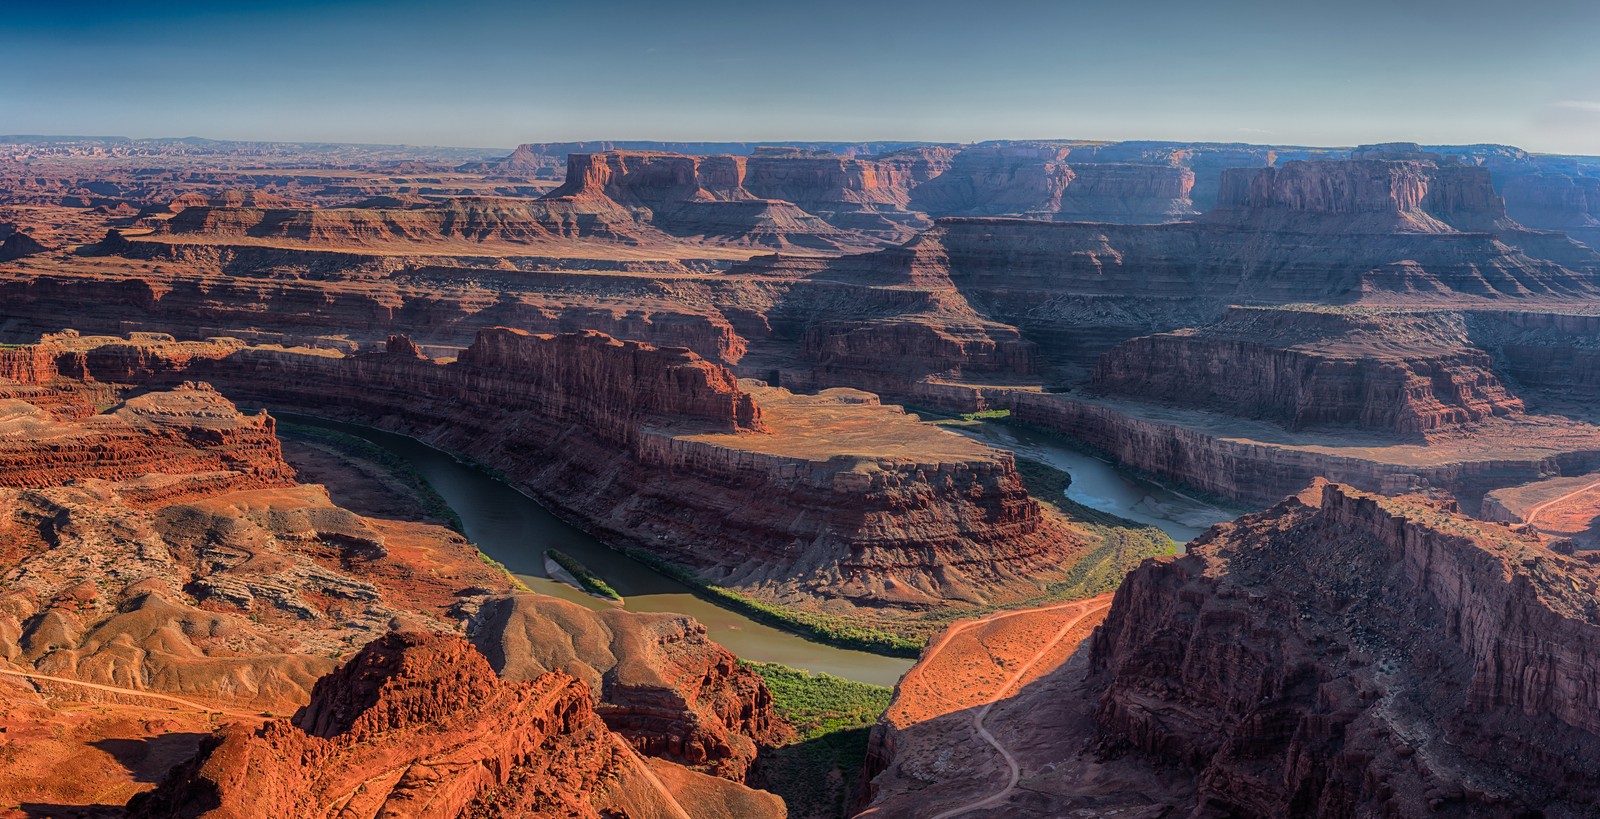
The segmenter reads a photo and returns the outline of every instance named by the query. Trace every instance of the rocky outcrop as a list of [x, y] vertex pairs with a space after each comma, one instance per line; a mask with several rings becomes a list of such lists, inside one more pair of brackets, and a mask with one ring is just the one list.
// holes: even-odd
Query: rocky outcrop
[[1377, 312], [1366, 313], [1233, 308], [1216, 324], [1133, 339], [1109, 351], [1095, 367], [1092, 384], [1097, 389], [1120, 396], [1275, 421], [1290, 429], [1341, 424], [1413, 434], [1523, 411], [1523, 405], [1495, 375], [1489, 354], [1469, 345], [1459, 316]]
[[454, 363], [443, 365], [399, 355], [326, 356], [261, 349], [241, 350], [191, 369], [245, 397], [405, 430], [500, 468], [554, 509], [581, 521], [606, 538], [694, 567], [708, 581], [786, 605], [848, 613], [860, 606], [913, 623], [928, 610], [1035, 596], [1051, 576], [1067, 574], [1087, 539], [1027, 496], [1010, 455], [924, 425], [870, 396], [846, 390], [805, 397], [749, 381], [734, 385], [728, 372], [682, 350], [661, 350], [592, 333], [553, 337], [490, 329]]
[[27, 385], [47, 384], [60, 376], [57, 366], [57, 360], [60, 350], [52, 346], [44, 344], [35, 344], [0, 348], [0, 378]]
[[706, 636], [705, 627], [687, 616], [606, 610], [597, 612], [557, 599], [529, 593], [472, 600], [464, 604], [470, 638], [506, 681], [532, 680], [549, 671], [562, 671], [585, 682], [597, 700], [596, 709], [609, 728], [625, 737], [644, 755], [661, 757], [736, 781], [744, 781], [760, 747], [778, 743], [789, 729], [772, 713], [772, 697], [760, 677]]
[[1600, 757], [1591, 654], [1600, 634], [1593, 597], [1600, 575], [1589, 562], [1552, 552], [1541, 538], [1474, 521], [1418, 498], [1383, 499], [1331, 484], [1307, 497], [1214, 529], [1177, 561], [1145, 565], [1127, 578], [1092, 646], [1092, 685], [1102, 692], [1097, 716], [1100, 753], [1136, 755], [1192, 770], [1194, 815], [1261, 816], [1442, 815], [1465, 816], [1585, 816], [1600, 792], [1593, 770]]
[[1282, 229], [1360, 233], [1492, 231], [1509, 227], [1504, 204], [1493, 188], [1486, 168], [1408, 159], [1362, 158], [1341, 161], [1293, 162], [1263, 170], [1234, 169], [1223, 172], [1217, 207], [1206, 215], [1207, 221]]
[[112, 413], [65, 421], [21, 399], [0, 400], [0, 486], [41, 488], [90, 479], [121, 481], [157, 474], [171, 476], [164, 482], [129, 490], [129, 496], [151, 503], [173, 501], [196, 493], [209, 494], [221, 488], [246, 489], [291, 485], [294, 472], [282, 459], [272, 419], [264, 413], [247, 417], [207, 385], [186, 383], [169, 392], [154, 392], [130, 398]]
[[6, 262], [45, 252], [52, 249], [26, 233], [18, 231], [12, 233], [0, 242], [0, 262]]
[[682, 803], [631, 750], [614, 738], [594, 712], [586, 685], [564, 673], [552, 672], [526, 682], [501, 682], [480, 654], [459, 637], [394, 633], [369, 645], [340, 669], [318, 681], [310, 702], [290, 719], [275, 720], [257, 731], [241, 725], [222, 730], [195, 761], [177, 770], [156, 791], [136, 798], [129, 806], [130, 816], [328, 816], [347, 812], [424, 817], [542, 815], [673, 817], [742, 805], [756, 816], [783, 816], [781, 800], [724, 782], [709, 788], [708, 804]]
[[191, 192], [176, 197], [167, 204], [166, 209], [174, 214], [189, 208], [203, 207], [208, 208], [243, 208], [266, 209], [291, 208], [298, 204], [283, 197], [259, 190], [237, 190], [229, 189], [210, 195], [199, 192]]
[[0, 657], [28, 671], [119, 689], [183, 695], [230, 707], [272, 711], [301, 704], [311, 684], [333, 661], [402, 622], [448, 628], [447, 612], [462, 587], [507, 591], [510, 579], [482, 563], [466, 539], [441, 527], [366, 519], [333, 504], [322, 486], [295, 485], [293, 469], [284, 462], [268, 415], [243, 416], [210, 388], [185, 384], [172, 391], [151, 390], [127, 399], [114, 413], [64, 419], [20, 409], [30, 406], [17, 398], [3, 402], [11, 415], [0, 424], [5, 483], [0, 496]]
[[540, 416], [556, 423], [585, 423], [603, 438], [621, 443], [635, 442], [642, 426], [649, 421], [690, 424], [704, 430], [734, 433], [766, 433], [759, 408], [726, 369], [710, 363], [683, 349], [662, 349], [636, 342], [618, 341], [595, 331], [547, 336], [499, 328], [481, 331], [476, 342], [457, 359], [458, 369], [474, 372], [473, 380], [494, 390], [474, 400], [500, 399], [512, 406], [538, 405]]
[[478, 198], [456, 198], [418, 208], [337, 208], [315, 209], [198, 206], [187, 207], [160, 224], [160, 234], [176, 237], [233, 238], [243, 237], [291, 241], [348, 248], [397, 243], [422, 244], [459, 240], [474, 242], [547, 243], [563, 239], [598, 238], [625, 244], [638, 244], [649, 238], [650, 231], [636, 224], [626, 210], [602, 199], [581, 202]]
[[758, 197], [744, 187], [747, 158], [731, 156], [689, 156], [678, 154], [616, 151], [597, 154], [571, 154], [568, 158], [567, 181], [541, 201], [568, 203], [580, 208], [595, 202], [628, 209], [636, 218], [670, 234], [727, 244], [835, 250], [852, 245], [852, 237], [787, 201]]

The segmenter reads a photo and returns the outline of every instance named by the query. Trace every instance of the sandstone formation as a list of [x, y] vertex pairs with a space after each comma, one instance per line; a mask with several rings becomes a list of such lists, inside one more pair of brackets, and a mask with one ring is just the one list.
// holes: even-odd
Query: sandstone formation
[[744, 781], [761, 745], [775, 744], [787, 730], [772, 713], [772, 697], [758, 676], [706, 635], [705, 628], [687, 616], [609, 610], [597, 612], [557, 599], [531, 593], [464, 601], [470, 637], [502, 678], [511, 681], [532, 680], [549, 671], [560, 671], [583, 681], [597, 699], [596, 711], [610, 729], [627, 738], [641, 754], [670, 760], [737, 781]]
[[[927, 426], [867, 394], [837, 389], [809, 397], [745, 381], [689, 352], [615, 340], [594, 332], [549, 337], [493, 328], [448, 365], [417, 359], [408, 352], [347, 356], [219, 347], [215, 358], [193, 360], [185, 374], [204, 376], [242, 396], [403, 430], [498, 467], [547, 504], [618, 544], [637, 547], [694, 568], [705, 579], [772, 602], [857, 618], [866, 609], [914, 624], [926, 611], [1036, 597], [1082, 553], [1088, 537], [1028, 497], [1010, 455]], [[148, 344], [81, 339], [88, 360], [141, 360], [99, 349]], [[95, 376], [136, 382], [153, 371], [123, 371]], [[725, 509], [740, 509], [737, 526], [729, 527]], [[145, 358], [160, 360], [161, 342]]]
[[[245, 417], [209, 386], [184, 382], [169, 390], [142, 390], [120, 402], [119, 387], [66, 380], [60, 370], [159, 380], [241, 345], [187, 344], [148, 334], [116, 351], [68, 335], [43, 345], [0, 351], [0, 365], [15, 384], [0, 383], [9, 417], [0, 420], [0, 484], [6, 515], [0, 526], [0, 653], [10, 668], [57, 679], [67, 694], [82, 689], [114, 703], [186, 702], [232, 714], [283, 712], [305, 702], [312, 685], [340, 657], [395, 628], [451, 629], [461, 622], [484, 646], [494, 645], [508, 676], [532, 678], [540, 661], [593, 682], [579, 691], [643, 754], [676, 759], [728, 779], [742, 781], [761, 745], [785, 736], [764, 684], [689, 618], [590, 611], [529, 593], [505, 598], [512, 581], [459, 535], [428, 524], [362, 517], [333, 504], [323, 486], [296, 485], [265, 413]], [[0, 698], [0, 713], [14, 706], [38, 714], [67, 755], [99, 742], [98, 731], [131, 732], [126, 715], [82, 725], [40, 705]], [[0, 776], [0, 791], [21, 799], [88, 797], [31, 776], [26, 760], [14, 776]], [[685, 771], [674, 780], [700, 796], [725, 790]], [[185, 759], [180, 742], [150, 768], [154, 778]], [[434, 367], [401, 337], [391, 353]], [[67, 398], [60, 407], [37, 406], [33, 389]], [[105, 759], [83, 763], [91, 781], [107, 781], [93, 765], [115, 764]], [[738, 795], [730, 811], [747, 801], [766, 812], [771, 802]], [[114, 409], [101, 412], [90, 402], [109, 398]]]
[[[1595, 569], [1587, 562], [1552, 552], [1545, 541], [1467, 519], [1417, 499], [1385, 500], [1330, 484], [1315, 495], [1218, 529], [1177, 562], [1143, 568], [1127, 580], [1092, 648], [1093, 684], [1104, 685], [1097, 718], [1105, 742], [1196, 769], [1196, 803], [1209, 812], [1245, 815], [1388, 813], [1392, 815], [1584, 815], [1597, 797], [1592, 758], [1600, 749], [1587, 686], [1586, 646], [1599, 637], [1594, 611]], [[1197, 681], [1193, 668], [1217, 668], [1222, 656], [1231, 672], [1177, 688], [1176, 680]]]
[[[1013, 754], [1026, 787], [1007, 791], [1004, 776], [973, 777], [962, 767], [990, 748], [920, 743], [914, 730], [887, 747], [877, 803], [864, 816], [920, 816], [916, 778], [943, 804], [979, 803], [997, 816], [1059, 816], [1081, 811], [1133, 816], [1589, 816], [1600, 782], [1592, 771], [1600, 746], [1592, 705], [1590, 646], [1600, 635], [1595, 609], [1596, 568], [1588, 561], [1553, 551], [1549, 539], [1467, 519], [1445, 504], [1414, 497], [1380, 498], [1337, 485], [1320, 485], [1265, 512], [1216, 527], [1177, 559], [1150, 562], [1129, 575], [1085, 649], [989, 708], [985, 722], [996, 743]], [[902, 686], [903, 709], [928, 701], [928, 695]]]
[[430, 817], [536, 815], [674, 817], [737, 810], [748, 816], [784, 816], [781, 800], [706, 776], [693, 780], [700, 787], [670, 790], [632, 750], [609, 732], [594, 711], [584, 683], [555, 671], [526, 682], [501, 682], [481, 655], [460, 638], [412, 633], [390, 635], [368, 645], [347, 664], [317, 682], [309, 703], [289, 719], [276, 720], [257, 730], [236, 724], [217, 735], [194, 762], [176, 771], [157, 790], [130, 803], [130, 816], [329, 816], [349, 814]]
[[1301, 311], [1234, 308], [1214, 324], [1133, 339], [1108, 352], [1097, 364], [1092, 383], [1098, 390], [1159, 403], [1215, 410], [1238, 416], [1271, 419], [1289, 429], [1342, 424], [1411, 434], [1523, 411], [1523, 405], [1495, 375], [1489, 354], [1470, 345], [1465, 327], [1448, 316], [1391, 312]]
[[21, 400], [9, 400], [10, 417], [0, 424], [0, 473], [6, 486], [0, 576], [0, 657], [34, 671], [102, 685], [211, 698], [236, 706], [273, 710], [298, 704], [332, 657], [353, 649], [401, 622], [444, 624], [461, 586], [507, 589], [509, 580], [480, 563], [465, 539], [436, 527], [367, 520], [333, 504], [322, 487], [296, 485], [266, 414], [245, 418], [209, 387], [184, 384], [173, 390], [144, 392], [110, 413], [65, 420]]
[[1171, 221], [1193, 213], [1188, 196], [1195, 180], [1192, 171], [1170, 164], [1073, 163], [1075, 146], [1053, 143], [1010, 143], [973, 146], [955, 155], [947, 171], [914, 190], [911, 205], [934, 216], [1011, 216], [1091, 222], [1144, 223]]

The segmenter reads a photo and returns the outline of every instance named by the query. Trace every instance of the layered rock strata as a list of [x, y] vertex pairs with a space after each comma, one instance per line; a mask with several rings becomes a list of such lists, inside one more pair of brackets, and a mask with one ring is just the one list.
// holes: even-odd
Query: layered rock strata
[[[1451, 505], [1413, 496], [1381, 498], [1338, 485], [1321, 483], [1267, 511], [1214, 527], [1181, 557], [1149, 561], [1126, 577], [1102, 623], [1070, 660], [1040, 650], [1040, 639], [1019, 650], [997, 620], [965, 627], [1000, 657], [1037, 656], [1047, 665], [980, 712], [948, 710], [937, 683], [909, 676], [890, 711], [896, 721], [879, 744], [877, 798], [863, 816], [885, 819], [925, 815], [928, 805], [1031, 818], [1093, 813], [1134, 817], [1588, 816], [1596, 799], [1600, 728], [1594, 717], [1591, 658], [1600, 627], [1595, 600], [1600, 574], [1592, 563], [1552, 549], [1559, 542], [1461, 516]], [[946, 668], [983, 680], [993, 659], [972, 650], [924, 659], [930, 673]], [[1071, 635], [1066, 612], [1034, 628]], [[1006, 761], [1012, 764], [1022, 787], [1006, 787]], [[1013, 675], [1029, 666], [998, 662]], [[978, 639], [957, 632], [947, 643]], [[968, 726], [981, 718], [983, 735]]]
[[924, 611], [1037, 596], [1051, 577], [1066, 573], [1086, 540], [1027, 496], [1010, 455], [921, 424], [870, 395], [846, 390], [805, 397], [752, 382], [735, 383], [728, 372], [684, 350], [658, 349], [593, 333], [544, 337], [499, 328], [487, 331], [453, 363], [443, 365], [406, 355], [313, 355], [265, 349], [239, 350], [192, 368], [244, 396], [418, 433], [446, 448], [492, 463], [555, 508], [618, 544], [633, 545], [697, 568], [702, 577], [775, 602], [849, 612], [868, 605], [896, 617], [917, 617]]
[[778, 743], [789, 731], [772, 712], [772, 697], [760, 677], [706, 636], [705, 627], [687, 616], [606, 610], [597, 612], [557, 599], [531, 593], [466, 600], [459, 611], [467, 618], [469, 639], [483, 652], [503, 680], [532, 680], [550, 671], [560, 671], [584, 681], [596, 698], [596, 711], [610, 729], [624, 736], [643, 755], [664, 758], [736, 781], [744, 781], [762, 746]]
[[318, 681], [310, 702], [291, 719], [275, 720], [258, 730], [237, 725], [220, 732], [193, 762], [175, 772], [157, 790], [130, 803], [130, 816], [331, 816], [349, 813], [437, 817], [525, 815], [677, 817], [738, 811], [738, 815], [783, 817], [782, 800], [720, 780], [683, 774], [698, 787], [671, 790], [647, 763], [607, 730], [594, 711], [584, 683], [555, 671], [526, 682], [501, 682], [481, 655], [461, 638], [410, 633], [389, 635], [371, 644], [341, 668]]
[[1466, 519], [1452, 510], [1415, 498], [1383, 499], [1331, 484], [1273, 509], [1215, 529], [1176, 561], [1145, 566], [1128, 577], [1092, 646], [1090, 687], [1102, 691], [1096, 716], [1102, 753], [1133, 753], [1193, 770], [1197, 815], [1364, 815], [1581, 816], [1600, 795], [1593, 771], [1600, 749], [1588, 657], [1600, 635], [1595, 603], [1600, 575], [1590, 563], [1551, 551], [1545, 539]]
[[1500, 415], [1521, 414], [1524, 405], [1495, 375], [1489, 354], [1470, 345], [1459, 317], [1381, 311], [1366, 313], [1233, 308], [1217, 324], [1132, 339], [1102, 356], [1093, 373], [1092, 387], [1119, 396], [1275, 421], [1290, 429], [1341, 424], [1406, 433], [1418, 433]]
[[1172, 164], [1074, 163], [1076, 145], [1056, 143], [978, 144], [955, 155], [946, 171], [913, 190], [910, 204], [934, 216], [1014, 216], [1084, 222], [1152, 223], [1169, 221], [1193, 214], [1189, 194], [1195, 180], [1192, 172]]

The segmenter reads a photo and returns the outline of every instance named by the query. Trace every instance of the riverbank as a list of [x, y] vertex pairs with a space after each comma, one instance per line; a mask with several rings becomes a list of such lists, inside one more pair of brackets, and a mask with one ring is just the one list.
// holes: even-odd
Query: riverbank
[[613, 549], [553, 514], [492, 470], [479, 467], [411, 437], [360, 425], [294, 413], [273, 413], [291, 423], [330, 429], [363, 439], [404, 460], [430, 484], [463, 521], [466, 534], [488, 558], [504, 564], [513, 577], [539, 593], [559, 597], [593, 609], [616, 606], [546, 576], [543, 551], [554, 548], [577, 559], [624, 597], [626, 610], [683, 613], [699, 619], [713, 639], [746, 660], [772, 662], [876, 685], [891, 686], [912, 663], [910, 656], [888, 656], [808, 639], [754, 613], [734, 608], [735, 601], [716, 599], [635, 557]]

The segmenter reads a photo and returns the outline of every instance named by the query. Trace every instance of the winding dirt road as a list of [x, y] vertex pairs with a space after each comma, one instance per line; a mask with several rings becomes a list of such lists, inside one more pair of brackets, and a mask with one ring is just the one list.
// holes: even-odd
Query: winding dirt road
[[948, 819], [977, 810], [996, 807], [1004, 803], [1016, 789], [1020, 779], [1020, 767], [1014, 756], [988, 729], [985, 723], [994, 705], [1005, 697], [1028, 673], [1037, 663], [1049, 653], [1083, 620], [1110, 607], [1109, 601], [1096, 604], [1078, 601], [1069, 603], [1022, 611], [1004, 612], [973, 620], [947, 632], [919, 665], [923, 665], [947, 645], [950, 639], [972, 627], [1006, 617], [1072, 607], [1087, 607], [1063, 624], [1050, 639], [1005, 681], [999, 690], [988, 699], [973, 715], [973, 724], [976, 731], [1005, 761], [1009, 769], [1008, 780], [1002, 789], [991, 795], [947, 810], [936, 815], [931, 819]]
[[31, 672], [27, 672], [6, 668], [0, 668], [0, 675], [4, 675], [71, 685], [123, 695], [129, 695], [152, 699], [181, 706], [187, 710], [225, 715], [255, 720], [267, 719], [271, 717], [260, 712], [249, 712], [215, 707], [179, 697], [135, 689], [124, 688]]
[[1541, 503], [1531, 509], [1525, 519], [1525, 525], [1531, 528], [1536, 528], [1536, 521], [1539, 514], [1549, 507], [1600, 487], [1600, 480], [1561, 496]]

